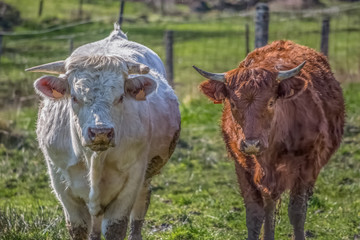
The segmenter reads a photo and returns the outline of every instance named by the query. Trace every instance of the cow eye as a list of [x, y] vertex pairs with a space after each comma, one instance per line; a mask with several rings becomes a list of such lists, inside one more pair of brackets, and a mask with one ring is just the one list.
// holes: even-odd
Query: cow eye
[[230, 100], [230, 105], [233, 110], [235, 108], [235, 104], [231, 101]]
[[73, 95], [72, 94], [71, 98], [74, 103], [78, 103], [78, 99]]
[[124, 95], [122, 95], [117, 99], [115, 100], [115, 104], [119, 104], [123, 102]]
[[275, 102], [273, 99], [269, 101], [268, 106], [270, 108], [272, 108], [274, 106]]

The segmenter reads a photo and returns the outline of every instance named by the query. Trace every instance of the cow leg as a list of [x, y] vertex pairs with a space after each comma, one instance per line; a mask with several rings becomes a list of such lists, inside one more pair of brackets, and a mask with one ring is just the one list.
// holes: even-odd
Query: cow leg
[[264, 229], [264, 240], [274, 240], [275, 222], [275, 215], [276, 201], [275, 201], [270, 198], [265, 198], [264, 201], [265, 218]]
[[264, 219], [265, 215], [264, 204], [263, 199], [261, 194], [249, 181], [251, 177], [248, 172], [245, 171], [237, 161], [235, 161], [235, 165], [237, 176], [241, 191], [244, 201], [246, 209], [246, 221], [248, 232], [248, 240], [258, 240], [260, 235], [261, 229]]
[[[105, 236], [105, 240], [123, 240], [126, 236], [128, 221], [132, 209], [136, 201], [136, 199], [143, 186], [144, 182], [145, 170], [146, 164], [143, 163], [143, 161], [137, 161], [131, 168], [128, 172], [128, 177], [121, 191], [117, 197], [105, 210], [103, 219], [102, 224], [102, 231]], [[138, 226], [139, 222], [135, 225]]]
[[150, 203], [151, 193], [151, 187], [150, 185], [151, 179], [147, 179], [144, 184], [138, 195], [135, 203], [132, 210], [131, 215], [130, 231], [129, 240], [142, 240], [141, 231], [142, 227], [145, 217], [147, 211]]
[[74, 197], [70, 188], [68, 188], [62, 179], [61, 174], [54, 166], [48, 163], [48, 167], [50, 171], [50, 175], [52, 186], [56, 193], [57, 198], [59, 199], [62, 205], [66, 220], [66, 224], [70, 235], [73, 240], [83, 240], [88, 239], [88, 235], [91, 224], [91, 217], [88, 210], [86, 205], [80, 198]]
[[92, 240], [101, 240], [101, 228], [102, 216], [97, 216], [99, 217], [92, 216], [92, 228], [91, 233], [89, 239]]
[[298, 186], [292, 190], [290, 194], [290, 199], [288, 209], [288, 214], [290, 222], [293, 227], [294, 234], [295, 240], [303, 240], [305, 239], [304, 230], [304, 226], [306, 218], [307, 206], [308, 196], [308, 192], [309, 188], [302, 186]]

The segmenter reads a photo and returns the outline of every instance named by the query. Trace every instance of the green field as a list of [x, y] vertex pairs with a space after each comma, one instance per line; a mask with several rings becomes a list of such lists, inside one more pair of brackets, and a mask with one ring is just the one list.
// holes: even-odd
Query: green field
[[[132, 18], [125, 21], [123, 29], [131, 40], [137, 41], [150, 47], [164, 59], [163, 30], [175, 30], [175, 87], [181, 103], [182, 123], [181, 139], [173, 156], [162, 172], [153, 182], [153, 195], [143, 231], [144, 239], [168, 239], [179, 240], [202, 239], [246, 239], [245, 210], [236, 180], [233, 162], [228, 159], [218, 126], [222, 105], [214, 105], [199, 94], [197, 86], [202, 80], [191, 67], [195, 64], [210, 71], [219, 72], [234, 68], [245, 56], [244, 24], [250, 24], [250, 47], [253, 48], [253, 27], [252, 18], [212, 13], [206, 16], [179, 16], [174, 19], [161, 19], [157, 14], [148, 14], [149, 23], [140, 17], [146, 13], [146, 7], [138, 3], [127, 3], [125, 12]], [[118, 2], [108, 0], [99, 6], [98, 1], [92, 0], [92, 4], [84, 4], [86, 23], [42, 34], [9, 36], [4, 36], [4, 47], [0, 67], [0, 239], [69, 239], [60, 205], [51, 191], [45, 163], [37, 144], [35, 135], [36, 105], [32, 82], [42, 74], [26, 73], [22, 69], [38, 64], [67, 58], [69, 51], [69, 38], [73, 38], [75, 47], [106, 37], [112, 29], [118, 10]], [[347, 120], [343, 142], [339, 150], [320, 174], [309, 207], [306, 227], [308, 239], [360, 239], [360, 109], [358, 105], [360, 101], [360, 13], [355, 10], [337, 13], [332, 18], [329, 55], [332, 67], [343, 87], [347, 111]], [[321, 16], [296, 16], [278, 13], [272, 15], [270, 27], [270, 40], [287, 38], [319, 50], [321, 23]], [[72, 17], [70, 5], [73, 1], [58, 1], [44, 9], [44, 14], [41, 19], [36, 18], [37, 8], [23, 0], [11, 0], [22, 12], [27, 21], [16, 29], [15, 33], [60, 27], [70, 23], [82, 21]], [[291, 229], [287, 216], [288, 194], [283, 195], [276, 219], [276, 239], [291, 239]], [[103, 15], [108, 17], [98, 21]]]

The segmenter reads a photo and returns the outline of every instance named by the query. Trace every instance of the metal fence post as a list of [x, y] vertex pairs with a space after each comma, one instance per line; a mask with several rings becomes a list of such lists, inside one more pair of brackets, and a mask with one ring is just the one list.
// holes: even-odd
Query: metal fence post
[[40, 0], [39, 5], [38, 13], [38, 17], [41, 17], [43, 9], [43, 0]]
[[121, 27], [123, 20], [123, 14], [124, 10], [125, 0], [119, 0], [121, 1], [120, 4], [120, 9], [119, 14], [118, 25]]
[[247, 22], [245, 25], [245, 45], [246, 55], [244, 56], [247, 56], [250, 51], [249, 42], [249, 25]]
[[79, 19], [83, 18], [82, 17], [83, 12], [82, 8], [83, 4], [83, 0], [79, 0], [78, 16]]
[[73, 51], [73, 37], [70, 37], [69, 40], [69, 54], [71, 55]]
[[321, 40], [321, 44], [320, 49], [321, 47], [321, 52], [326, 56], [328, 56], [329, 37], [330, 29], [330, 19], [329, 17], [325, 17], [322, 22]]
[[3, 46], [3, 36], [4, 35], [0, 34], [0, 61], [1, 63], [1, 58], [3, 50], [2, 48], [3, 48], [2, 44]]
[[267, 4], [265, 3], [258, 3], [256, 7], [255, 24], [255, 48], [258, 48], [266, 45], [268, 41], [269, 18], [269, 8]]
[[166, 57], [165, 61], [166, 61], [165, 65], [167, 76], [167, 80], [170, 86], [174, 87], [173, 68], [173, 32], [172, 30], [169, 30], [165, 31], [165, 45]]

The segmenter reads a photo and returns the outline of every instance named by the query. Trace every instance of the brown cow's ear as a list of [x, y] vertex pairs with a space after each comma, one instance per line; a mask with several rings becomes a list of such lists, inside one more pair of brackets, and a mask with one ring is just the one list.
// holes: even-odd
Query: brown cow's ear
[[214, 80], [209, 80], [202, 82], [199, 87], [202, 92], [210, 99], [215, 102], [220, 102], [224, 100], [227, 95], [225, 84], [222, 82]]
[[59, 99], [63, 97], [68, 91], [68, 84], [66, 80], [67, 79], [60, 78], [53, 76], [47, 75], [41, 77], [35, 81], [34, 86], [37, 93], [41, 96], [46, 98], [55, 99]]
[[303, 92], [306, 88], [307, 86], [307, 82], [300, 78], [291, 78], [287, 79], [280, 81], [278, 88], [278, 98], [288, 99], [296, 96]]

